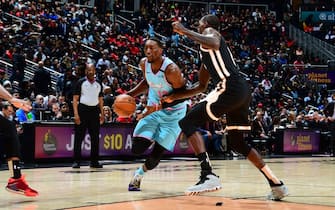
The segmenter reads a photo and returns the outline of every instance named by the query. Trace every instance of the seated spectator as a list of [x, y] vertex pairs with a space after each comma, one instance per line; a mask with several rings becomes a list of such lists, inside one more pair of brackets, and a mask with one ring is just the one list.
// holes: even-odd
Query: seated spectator
[[305, 121], [304, 116], [303, 114], [300, 114], [296, 116], [296, 118], [295, 122], [296, 128], [297, 128], [301, 129], [306, 128], [308, 127], [308, 123]]
[[[251, 137], [249, 140], [251, 141], [250, 144], [254, 144], [255, 148], [258, 148], [259, 152], [263, 153], [261, 154], [266, 154], [266, 153], [270, 154], [273, 152], [272, 150], [274, 142], [274, 139], [269, 135], [270, 133], [264, 122], [263, 117], [263, 113], [259, 111], [258, 111], [251, 125]], [[261, 143], [254, 143], [254, 140], [258, 140], [257, 139], [261, 140], [265, 140], [265, 143], [259, 142]]]
[[265, 125], [264, 121], [263, 120], [263, 116], [262, 112], [258, 111], [253, 121], [252, 120], [251, 131], [253, 138], [269, 139], [270, 137], [268, 135], [268, 129]]
[[72, 116], [71, 117], [69, 106], [67, 102], [63, 102], [65, 103], [60, 104], [60, 110], [62, 114], [62, 116], [61, 120], [63, 120], [70, 121]]
[[41, 117], [41, 115], [43, 119], [43, 112], [48, 108], [44, 106], [44, 97], [41, 95], [37, 95], [34, 102], [32, 104], [32, 112], [36, 118], [36, 120], [42, 120]]
[[139, 102], [136, 106], [136, 112], [140, 113], [143, 112], [146, 107], [147, 103], [147, 95], [141, 95], [139, 101]]
[[12, 92], [12, 84], [9, 80], [5, 80], [3, 83], [4, 88], [9, 92]]
[[203, 136], [204, 143], [207, 150], [210, 155], [218, 155], [218, 154], [223, 152], [221, 139], [222, 141], [222, 135], [220, 134], [213, 133], [210, 131], [202, 128], [198, 128], [199, 133]]
[[[24, 110], [20, 108], [16, 110], [16, 117], [18, 122], [21, 123], [28, 122], [32, 122], [36, 120], [36, 118], [33, 112], [29, 111], [31, 112], [24, 111]], [[26, 101], [31, 101], [27, 98], [23, 99]]]
[[308, 123], [310, 129], [314, 130], [323, 131], [327, 130], [327, 124], [325, 116], [324, 116], [317, 111], [315, 110], [311, 115], [309, 118]]
[[59, 104], [61, 104], [65, 102], [65, 96], [61, 95], [59, 95], [57, 100]]
[[325, 36], [325, 40], [330, 43], [335, 43], [335, 29], [330, 29], [326, 35]]
[[294, 111], [289, 111], [287, 121], [288, 119], [288, 121], [286, 125], [287, 128], [296, 128], [296, 115]]
[[46, 97], [45, 95], [43, 102], [44, 100], [44, 102], [43, 106], [46, 107], [47, 110], [51, 111], [52, 109], [53, 104], [57, 103], [57, 97], [53, 95], [47, 95]]
[[108, 106], [103, 106], [104, 119], [104, 123], [109, 123], [114, 122], [113, 115], [111, 108]]
[[20, 98], [20, 93], [17, 89], [13, 89], [15, 90], [12, 90], [12, 94], [14, 98], [16, 98], [20, 99], [21, 97]]
[[60, 109], [60, 105], [58, 103], [54, 103], [53, 105], [52, 103], [52, 108], [51, 112], [52, 111], [50, 119], [53, 120], [62, 120], [62, 113]]

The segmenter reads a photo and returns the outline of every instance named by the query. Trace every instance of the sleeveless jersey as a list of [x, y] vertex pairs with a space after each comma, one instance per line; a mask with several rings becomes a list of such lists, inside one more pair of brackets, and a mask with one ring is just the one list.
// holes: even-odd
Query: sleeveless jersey
[[146, 80], [149, 86], [148, 96], [148, 100], [147, 105], [149, 106], [153, 106], [158, 105], [162, 96], [167, 95], [173, 91], [173, 89], [169, 82], [166, 79], [165, 75], [165, 71], [168, 65], [169, 65], [174, 62], [170, 59], [164, 56], [164, 60], [162, 65], [157, 73], [153, 73], [151, 66], [151, 65], [152, 64], [147, 61], [145, 63], [145, 74]]
[[[137, 123], [133, 133], [133, 137], [139, 137], [154, 141], [169, 151], [173, 151], [177, 139], [181, 131], [178, 122], [185, 116], [187, 108], [186, 106], [186, 102], [182, 102], [170, 107], [151, 113], [143, 118]], [[148, 99], [147, 106], [154, 106], [159, 104], [161, 97], [170, 93], [174, 90], [173, 89], [166, 79], [165, 75], [165, 71], [168, 66], [174, 62], [165, 56], [163, 63], [160, 69], [157, 73], [152, 73], [151, 63], [145, 61], [145, 77], [147, 82], [149, 86]]]
[[218, 50], [210, 49], [206, 49], [201, 46], [200, 47], [200, 52], [202, 63], [204, 64], [206, 68], [209, 72], [212, 78], [214, 83], [217, 84], [220, 82], [228, 80], [228, 78], [234, 78], [239, 77], [239, 72], [236, 64], [233, 58], [232, 54], [223, 37], [221, 37], [220, 43], [220, 47]]

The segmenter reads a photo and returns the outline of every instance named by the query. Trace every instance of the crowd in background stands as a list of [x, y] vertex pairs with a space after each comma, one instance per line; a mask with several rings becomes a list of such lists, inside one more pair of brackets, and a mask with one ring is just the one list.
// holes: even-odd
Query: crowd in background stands
[[[317, 20], [320, 18], [315, 16], [317, 15], [315, 14], [310, 14], [302, 20], [300, 26], [302, 27], [303, 31], [317, 37], [322, 40], [324, 40], [329, 43], [334, 45], [335, 43], [335, 27], [334, 20], [323, 21]], [[334, 4], [330, 3], [323, 3], [325, 4], [315, 5], [307, 5], [302, 7], [303, 10], [310, 11], [316, 11], [325, 12], [334, 11]], [[298, 19], [298, 15], [294, 18]]]
[[[31, 101], [34, 109], [31, 113], [23, 113], [23, 117], [17, 117], [22, 122], [32, 120], [72, 120], [72, 89], [76, 81], [83, 76], [86, 62], [96, 63], [97, 76], [104, 84], [106, 122], [119, 122], [111, 108], [114, 97], [134, 87], [142, 78], [141, 71], [131, 66], [137, 66], [143, 55], [142, 47], [146, 37], [155, 36], [155, 32], [161, 34], [166, 45], [165, 53], [179, 65], [190, 84], [197, 82], [199, 62], [196, 45], [186, 38], [171, 31], [171, 21], [179, 20], [187, 27], [196, 28], [197, 20], [208, 12], [205, 8], [184, 3], [172, 3], [161, 0], [152, 2], [148, 5], [142, 5], [136, 17], [136, 28], [129, 26], [126, 22], [118, 23], [111, 14], [100, 14], [96, 8], [81, 7], [73, 3], [61, 4], [56, 1], [48, 3], [36, 3], [36, 1], [6, 0], [2, 2], [0, 25], [0, 53], [3, 59], [13, 64], [13, 70], [17, 75], [6, 75], [5, 70], [0, 70], [0, 82], [18, 97]], [[289, 39], [287, 32], [287, 24], [292, 16], [290, 9], [284, 12], [283, 19], [277, 19], [275, 14], [262, 8], [242, 9], [237, 13], [233, 11], [224, 11], [219, 7], [214, 6], [208, 11], [221, 19], [221, 31], [228, 43], [242, 73], [241, 76], [246, 76], [252, 90], [252, 101], [250, 107], [250, 122], [257, 118], [257, 113], [262, 116], [262, 133], [268, 137], [277, 127], [306, 127], [327, 130], [326, 119], [322, 110], [333, 99], [326, 86], [308, 80], [302, 72], [305, 64], [322, 64], [318, 56], [307, 56], [294, 40]], [[30, 81], [24, 80], [23, 73], [25, 62], [23, 57], [39, 64], [39, 73]], [[50, 75], [42, 66], [50, 68], [63, 74], [58, 80], [56, 90], [51, 88]], [[221, 133], [225, 125], [216, 126], [203, 125], [212, 134]], [[29, 22], [19, 22], [5, 15], [4, 11], [28, 21]], [[138, 97], [138, 109], [144, 109], [146, 97]], [[192, 103], [197, 103], [201, 98], [205, 97], [205, 93], [192, 98]], [[97, 51], [82, 48], [81, 44], [87, 45]], [[284, 67], [283, 64], [295, 64], [294, 67]], [[186, 44], [189, 48], [181, 47]]]

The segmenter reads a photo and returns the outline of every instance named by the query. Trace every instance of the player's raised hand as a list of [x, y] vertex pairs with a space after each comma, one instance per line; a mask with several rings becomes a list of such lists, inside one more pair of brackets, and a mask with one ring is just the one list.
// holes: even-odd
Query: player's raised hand
[[177, 21], [173, 22], [172, 25], [173, 31], [181, 35], [184, 35], [184, 33], [187, 29], [183, 26], [181, 22]]

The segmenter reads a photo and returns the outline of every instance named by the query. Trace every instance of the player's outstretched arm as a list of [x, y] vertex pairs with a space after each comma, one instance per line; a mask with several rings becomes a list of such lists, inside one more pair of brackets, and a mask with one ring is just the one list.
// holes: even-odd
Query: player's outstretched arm
[[18, 99], [14, 97], [1, 85], [0, 86], [0, 98], [1, 98], [7, 101], [16, 107], [16, 108], [20, 108], [24, 110], [25, 111], [30, 111], [32, 108], [28, 101], [25, 101], [21, 99]]

